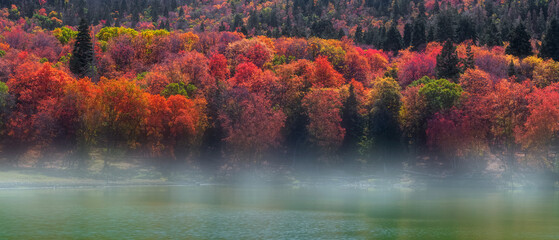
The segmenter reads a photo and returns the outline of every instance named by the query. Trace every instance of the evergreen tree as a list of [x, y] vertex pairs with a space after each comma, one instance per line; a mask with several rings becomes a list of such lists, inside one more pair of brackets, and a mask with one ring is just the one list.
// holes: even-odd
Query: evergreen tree
[[411, 41], [413, 29], [412, 25], [410, 23], [406, 23], [404, 27], [403, 45], [404, 48], [406, 48], [410, 46], [411, 45]]
[[397, 19], [400, 14], [400, 10], [398, 4], [398, 3], [396, 0], [392, 0], [391, 6], [390, 7], [391, 19], [393, 20], [397, 20]]
[[466, 49], [466, 58], [464, 61], [464, 70], [468, 69], [472, 69], [475, 68], [475, 64], [474, 55], [471, 49], [471, 45], [469, 43]]
[[238, 30], [237, 29], [242, 27], [244, 23], [243, 22], [242, 16], [239, 14], [235, 14], [233, 22], [232, 29], [230, 30], [234, 31]]
[[496, 25], [494, 21], [490, 20], [487, 21], [489, 21], [486, 25], [483, 33], [482, 40], [485, 45], [489, 47], [500, 46], [502, 45], [502, 42], [500, 32]]
[[435, 70], [437, 78], [443, 78], [451, 80], [455, 80], [458, 79], [460, 72], [461, 72], [459, 66], [460, 61], [456, 52], [456, 48], [450, 40], [447, 40], [443, 46], [441, 53], [437, 57]]
[[205, 30], [205, 21], [203, 21], [200, 23], [200, 27], [198, 28], [200, 28], [200, 32], [204, 32]]
[[449, 39], [453, 40], [455, 37], [455, 33], [453, 19], [456, 17], [451, 15], [449, 11], [445, 11], [437, 15], [436, 20], [436, 28], [435, 35], [436, 41], [441, 42], [445, 41], [445, 40]]
[[355, 34], [354, 39], [356, 43], [363, 43], [363, 34], [361, 26], [357, 26]]
[[470, 18], [466, 17], [467, 16], [463, 16], [459, 19], [458, 23], [458, 27], [456, 33], [457, 42], [463, 42], [470, 39], [471, 40], [475, 41], [477, 37], [476, 35], [476, 31], [473, 23]]
[[353, 84], [351, 84], [349, 90], [349, 96], [343, 105], [342, 112], [342, 121], [341, 125], [346, 131], [346, 132], [341, 149], [343, 153], [348, 154], [355, 153], [358, 147], [358, 144], [363, 134], [363, 121], [358, 109], [358, 102], [354, 90]]
[[80, 78], [87, 77], [94, 77], [95, 72], [94, 67], [94, 52], [89, 29], [89, 25], [85, 19], [82, 19], [79, 25], [76, 40], [72, 54], [69, 63], [70, 70]]
[[416, 20], [413, 25], [413, 28], [411, 40], [411, 46], [416, 50], [424, 45], [427, 41], [425, 31], [425, 22], [421, 17], [420, 19], [416, 19]]
[[402, 49], [402, 38], [400, 34], [400, 33], [396, 27], [396, 24], [392, 24], [392, 25], [388, 30], [386, 34], [386, 37], [383, 45], [384, 47], [383, 49], [387, 51], [392, 51], [396, 52]]
[[439, 2], [438, 0], [435, 0], [433, 8], [433, 12], [436, 14], [437, 13], [439, 13], [440, 9]]
[[543, 58], [551, 58], [555, 61], [559, 61], [559, 23], [557, 19], [553, 19], [550, 23], [546, 30], [543, 38], [542, 45], [540, 51], [539, 56]]
[[428, 30], [426, 38], [427, 42], [431, 42], [435, 40], [434, 37], [435, 39], [434, 34], [434, 29], [432, 26], [428, 28]]
[[343, 39], [341, 38], [345, 37], [345, 33], [341, 27], [338, 32], [337, 40], [338, 39]]
[[508, 68], [508, 76], [511, 77], [516, 75], [516, 70], [513, 60], [511, 60]]
[[257, 27], [258, 27], [258, 23], [259, 21], [257, 13], [253, 10], [254, 11], [251, 11], [248, 21], [248, 27], [249, 29], [253, 29]]
[[519, 23], [510, 35], [509, 40], [509, 45], [506, 49], [504, 53], [513, 55], [521, 58], [526, 57], [532, 54], [532, 49], [530, 41], [530, 37], [525, 27], [522, 23]]

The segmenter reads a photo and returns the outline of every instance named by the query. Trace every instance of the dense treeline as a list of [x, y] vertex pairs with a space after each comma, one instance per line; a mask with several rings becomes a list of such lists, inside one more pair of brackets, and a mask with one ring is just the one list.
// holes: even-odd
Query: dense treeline
[[412, 46], [417, 49], [432, 41], [444, 41], [450, 39], [457, 44], [470, 39], [479, 44], [491, 46], [501, 46], [510, 39], [517, 25], [523, 24], [531, 39], [541, 40], [545, 34], [546, 25], [559, 16], [559, 4], [558, 0], [546, 1], [541, 0], [515, 1], [429, 0], [425, 1], [409, 0], [367, 0], [363, 1], [335, 0], [312, 1], [308, 0], [240, 1], [215, 0], [211, 1], [173, 0], [23, 0], [16, 1], [2, 0], [0, 6], [9, 8], [8, 17], [13, 20], [24, 18], [48, 30], [65, 25], [76, 26], [79, 22], [79, 18], [85, 16], [95, 25], [151, 29], [181, 30], [193, 32], [214, 31], [238, 31], [248, 36], [265, 35], [269, 37], [304, 37], [334, 38], [341, 39], [344, 35], [354, 39], [355, 43], [372, 45], [379, 49], [390, 51], [402, 49]]
[[[153, 21], [146, 23], [144, 14], [134, 28], [128, 28], [125, 13], [118, 26], [107, 26], [107, 22], [90, 25], [85, 21], [75, 25], [48, 28], [34, 15], [47, 16], [45, 8], [72, 4], [62, 1], [22, 1], [20, 5], [0, 10], [0, 115], [1, 151], [6, 160], [15, 164], [30, 148], [39, 149], [43, 158], [50, 158], [49, 154], [62, 153], [77, 166], [86, 164], [92, 149], [102, 149], [107, 165], [114, 156], [126, 154], [146, 157], [161, 163], [193, 161], [207, 165], [277, 163], [295, 166], [299, 164], [347, 164], [366, 163], [385, 168], [399, 168], [403, 163], [412, 164], [421, 159], [457, 170], [481, 170], [490, 158], [500, 158], [508, 169], [539, 169], [556, 172], [559, 167], [556, 153], [559, 119], [559, 63], [553, 60], [558, 58], [557, 22], [551, 19], [541, 41], [525, 25], [527, 18], [508, 22], [514, 25], [509, 41], [482, 42], [471, 34], [461, 40], [453, 29], [448, 36], [437, 36], [448, 30], [436, 30], [435, 38], [426, 37], [420, 47], [393, 46], [391, 41], [384, 44], [388, 52], [362, 41], [368, 30], [357, 29], [360, 37], [354, 40], [344, 37], [339, 40], [319, 38], [249, 36], [241, 31], [184, 31], [175, 27], [156, 28]], [[403, 17], [411, 14], [400, 7], [401, 13], [379, 18], [400, 18], [398, 26], [389, 22], [388, 35], [407, 40]], [[457, 12], [452, 7], [463, 5], [434, 2], [445, 6], [431, 11], [432, 3], [426, 4], [429, 13], [436, 10], [440, 17]], [[205, 7], [187, 4], [180, 8], [202, 11]], [[413, 23], [410, 43], [415, 41], [414, 29], [424, 29]], [[473, 25], [502, 29], [503, 21], [495, 21], [502, 25]], [[473, 3], [467, 9], [489, 10]], [[39, 7], [32, 15], [25, 13], [30, 6]], [[371, 4], [371, 11], [386, 5]], [[416, 18], [431, 21], [426, 14]], [[492, 6], [493, 13], [500, 11], [498, 6]], [[452, 23], [441, 19], [440, 24]]]

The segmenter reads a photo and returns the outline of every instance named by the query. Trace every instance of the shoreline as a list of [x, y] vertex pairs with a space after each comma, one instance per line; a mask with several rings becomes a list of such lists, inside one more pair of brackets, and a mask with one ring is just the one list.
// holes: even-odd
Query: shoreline
[[12, 179], [8, 179], [1, 174], [6, 172], [0, 170], [0, 191], [7, 190], [61, 189], [84, 189], [130, 187], [183, 186], [216, 186], [245, 187], [284, 187], [310, 189], [315, 188], [352, 189], [363, 190], [418, 190], [451, 188], [470, 189], [503, 190], [546, 190], [559, 191], [559, 182], [537, 182], [539, 185], [526, 179], [522, 180], [518, 179], [513, 182], [506, 181], [502, 179], [493, 179], [489, 178], [477, 179], [468, 179], [455, 177], [439, 178], [404, 178], [400, 177], [386, 178], [378, 177], [359, 180], [341, 180], [334, 176], [317, 178], [297, 179], [279, 182], [254, 179], [249, 182], [257, 184], [246, 184], [241, 181], [231, 181], [223, 182], [207, 179], [203, 179], [199, 177], [186, 180], [179, 180], [175, 181], [166, 179], [135, 179], [109, 180], [93, 179], [94, 178], [59, 177], [55, 179], [43, 181], [38, 179], [43, 176], [39, 173], [26, 174], [29, 178], [36, 177], [36, 179], [28, 179], [24, 180]]

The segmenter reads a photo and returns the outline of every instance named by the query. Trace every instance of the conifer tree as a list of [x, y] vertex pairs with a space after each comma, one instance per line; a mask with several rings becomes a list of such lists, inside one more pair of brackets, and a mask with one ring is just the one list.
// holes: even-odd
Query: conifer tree
[[444, 43], [441, 53], [437, 57], [436, 65], [435, 70], [437, 78], [443, 78], [451, 80], [455, 80], [459, 78], [460, 70], [459, 65], [460, 61], [457, 54], [456, 48], [450, 39]]
[[545, 32], [543, 39], [542, 44], [539, 55], [542, 58], [551, 58], [555, 61], [559, 61], [559, 23], [557, 19], [553, 19], [550, 23]]
[[471, 49], [471, 45], [469, 43], [466, 49], [466, 58], [464, 61], [464, 70], [468, 69], [472, 69], [475, 68], [475, 64], [474, 55]]
[[406, 48], [410, 46], [411, 45], [411, 41], [413, 29], [412, 25], [410, 23], [406, 23], [404, 27], [403, 43], [403, 47]]
[[425, 22], [423, 18], [418, 18], [413, 24], [413, 28], [411, 40], [411, 46], [416, 50], [426, 43], [427, 39], [426, 40], [425, 27]]
[[488, 20], [489, 22], [487, 23], [482, 36], [482, 40], [485, 45], [489, 47], [500, 46], [502, 45], [502, 41], [501, 37], [500, 32], [496, 25], [492, 20]]
[[358, 144], [363, 134], [363, 121], [358, 109], [358, 102], [355, 93], [353, 84], [351, 84], [349, 88], [349, 96], [343, 105], [342, 112], [342, 120], [341, 125], [346, 131], [343, 142], [341, 150], [345, 153], [355, 153], [358, 147]]
[[357, 26], [355, 34], [354, 39], [356, 43], [362, 43], [363, 41], [363, 35], [362, 28], [361, 26]]
[[95, 73], [94, 64], [94, 52], [89, 29], [89, 25], [85, 19], [82, 19], [78, 28], [78, 32], [72, 55], [70, 59], [69, 64], [70, 70], [80, 78], [87, 77], [93, 77]]
[[511, 77], [516, 75], [516, 71], [515, 66], [513, 60], [511, 60], [508, 68], [508, 76]]
[[400, 33], [396, 27], [396, 24], [392, 24], [392, 26], [388, 29], [384, 43], [384, 50], [388, 51], [392, 51], [396, 52], [402, 49], [402, 38], [400, 34]]
[[504, 53], [513, 55], [521, 58], [526, 57], [532, 54], [532, 49], [530, 41], [530, 37], [525, 27], [522, 23], [519, 23], [512, 32], [509, 37], [509, 45], [506, 49]]

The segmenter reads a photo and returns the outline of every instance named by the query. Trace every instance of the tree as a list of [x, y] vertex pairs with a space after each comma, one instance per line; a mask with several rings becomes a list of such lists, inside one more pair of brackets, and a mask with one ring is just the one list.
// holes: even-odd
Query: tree
[[411, 46], [416, 50], [422, 47], [426, 42], [426, 36], [425, 32], [426, 32], [425, 22], [423, 18], [418, 18], [420, 19], [416, 19], [413, 23], [413, 27], [411, 39]]
[[488, 23], [486, 23], [481, 38], [482, 43], [489, 47], [499, 46], [503, 46], [502, 45], [501, 33], [497, 27], [496, 23], [491, 19], [487, 19]]
[[536, 89], [529, 95], [528, 114], [526, 121], [521, 128], [516, 128], [516, 142], [522, 145], [524, 149], [532, 150], [537, 154], [541, 154], [543, 158], [538, 162], [540, 166], [554, 168], [553, 164], [558, 164], [556, 159], [554, 163], [550, 161], [554, 158], [549, 156], [548, 151], [549, 148], [556, 138], [559, 132], [559, 85], [555, 84], [542, 89]]
[[468, 44], [466, 50], [466, 59], [464, 59], [464, 64], [463, 62], [464, 70], [471, 69], [475, 68], [475, 62], [474, 55], [472, 51], [471, 46], [472, 45]]
[[354, 84], [352, 83], [349, 88], [349, 95], [343, 104], [342, 111], [342, 119], [341, 126], [345, 129], [346, 133], [343, 141], [341, 149], [344, 154], [355, 154], [358, 148], [358, 144], [363, 134], [363, 120], [361, 115], [359, 112], [359, 103], [356, 96]]
[[465, 71], [465, 72], [460, 78], [459, 82], [461, 87], [469, 94], [473, 96], [484, 96], [490, 93], [492, 89], [493, 84], [490, 78], [489, 74], [479, 69], [472, 68]]
[[445, 78], [455, 80], [459, 77], [460, 72], [460, 61], [456, 52], [456, 48], [450, 40], [447, 40], [443, 46], [441, 53], [437, 56], [437, 60], [435, 70], [437, 78]]
[[89, 29], [89, 24], [83, 17], [78, 28], [78, 32], [75, 43], [74, 48], [72, 52], [72, 56], [69, 63], [70, 69], [76, 75], [81, 78], [86, 77], [92, 77], [95, 75], [94, 62], [94, 55], [93, 46], [91, 41], [91, 37]]
[[446, 40], [454, 40], [455, 38], [454, 21], [455, 17], [449, 10], [439, 13], [441, 14], [436, 15], [436, 21], [435, 38], [438, 42], [442, 42]]
[[530, 36], [527, 31], [525, 27], [521, 22], [515, 28], [510, 34], [509, 39], [509, 45], [506, 49], [504, 53], [513, 55], [517, 57], [523, 58], [528, 56], [532, 54], [532, 49], [530, 41]]
[[426, 104], [426, 111], [431, 114], [444, 110], [448, 110], [459, 103], [462, 92], [461, 86], [455, 83], [450, 82], [445, 79], [438, 79], [436, 80], [428, 80], [428, 82], [420, 88], [418, 93], [425, 98]]
[[402, 37], [396, 26], [394, 22], [391, 27], [387, 30], [385, 41], [384, 39], [383, 49], [387, 51], [391, 51], [396, 52], [402, 49]]
[[357, 27], [354, 37], [356, 43], [363, 43], [363, 33], [362, 28], [361, 26], [357, 26]]
[[341, 125], [342, 120], [341, 113], [342, 104], [339, 95], [336, 90], [324, 88], [322, 89], [312, 89], [304, 98], [302, 102], [303, 107], [308, 117], [309, 121], [307, 128], [309, 136], [309, 142], [319, 149], [324, 156], [334, 153], [342, 144], [345, 134], [345, 130]]
[[368, 121], [367, 140], [372, 143], [370, 147], [372, 151], [377, 153], [385, 164], [388, 163], [394, 164], [394, 160], [395, 152], [399, 145], [401, 137], [401, 131], [399, 123], [399, 111], [402, 103], [401, 100], [402, 96], [400, 92], [400, 87], [394, 79], [390, 78], [382, 78], [374, 83], [372, 95], [370, 100], [371, 104], [371, 108], [368, 114]]
[[8, 87], [6, 84], [0, 81], [0, 135], [3, 134], [4, 126], [9, 116], [11, 111], [14, 104], [14, 100], [12, 96], [9, 94]]
[[27, 62], [17, 67], [15, 72], [7, 83], [11, 94], [16, 98], [15, 107], [7, 123], [7, 130], [6, 135], [10, 142], [10, 148], [6, 150], [15, 153], [14, 160], [17, 160], [17, 155], [21, 153], [24, 149], [36, 144], [42, 147], [50, 146], [56, 138], [60, 136], [62, 128], [57, 122], [60, 100], [63, 96], [65, 84], [73, 80], [68, 74], [60, 70], [54, 68], [48, 63], [40, 64], [32, 62]]
[[509, 77], [512, 77], [516, 75], [516, 68], [514, 63], [513, 60], [511, 60], [509, 65], [508, 70], [507, 72]]
[[528, 106], [527, 96], [531, 90], [527, 84], [523, 84], [512, 82], [508, 80], [502, 80], [495, 85], [495, 90], [485, 97], [483, 103], [478, 106], [482, 115], [490, 122], [490, 142], [492, 142], [492, 150], [501, 154], [505, 163], [507, 168], [513, 167], [516, 160], [514, 153], [516, 152], [515, 129], [519, 128], [526, 121]]
[[555, 17], [550, 23], [547, 28], [544, 36], [542, 42], [542, 44], [539, 55], [542, 58], [551, 58], [555, 61], [559, 61], [559, 22]]
[[108, 155], [104, 162], [104, 167], [108, 167], [109, 157], [114, 157], [115, 150], [120, 149], [126, 150], [132, 148], [136, 148], [139, 143], [139, 139], [142, 128], [141, 127], [148, 111], [148, 101], [147, 96], [134, 82], [123, 79], [118, 79], [112, 80], [106, 79], [102, 79], [100, 83], [100, 92], [98, 99], [102, 106], [102, 128], [99, 130], [102, 135], [102, 139], [107, 151]]
[[[415, 52], [409, 52], [410, 57], [398, 64], [398, 81], [401, 86], [406, 86], [422, 77], [426, 76], [431, 77], [435, 77], [435, 71], [437, 62], [435, 58], [432, 54], [423, 54]], [[403, 56], [407, 54], [404, 52]]]
[[221, 109], [219, 116], [226, 134], [225, 141], [235, 160], [256, 161], [261, 160], [266, 151], [279, 145], [281, 138], [281, 129], [283, 128], [285, 120], [285, 114], [279, 109], [272, 107], [271, 102], [262, 95], [257, 93], [249, 93], [242, 89], [235, 89], [229, 93], [230, 97], [223, 109]]
[[407, 22], [404, 26], [403, 43], [403, 48], [406, 48], [410, 46], [411, 45], [412, 35], [413, 29], [412, 24], [408, 23]]
[[344, 83], [344, 79], [342, 75], [336, 71], [325, 56], [320, 56], [315, 59], [314, 65], [315, 65], [312, 83], [314, 87], [339, 87]]
[[227, 65], [227, 60], [224, 55], [220, 54], [215, 54], [211, 56], [209, 63], [210, 73], [215, 79], [220, 81], [224, 81], [228, 78], [229, 78], [230, 73], [229, 69]]

